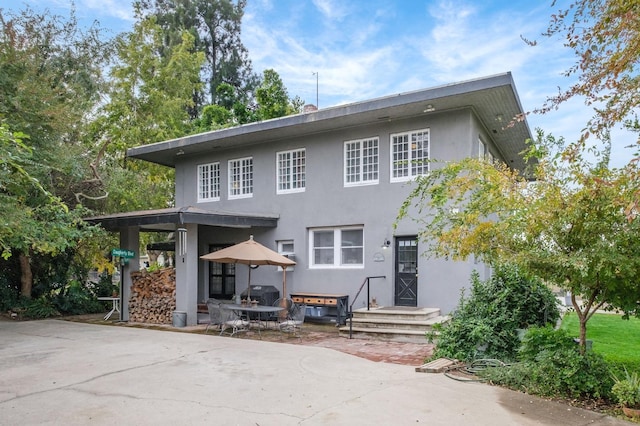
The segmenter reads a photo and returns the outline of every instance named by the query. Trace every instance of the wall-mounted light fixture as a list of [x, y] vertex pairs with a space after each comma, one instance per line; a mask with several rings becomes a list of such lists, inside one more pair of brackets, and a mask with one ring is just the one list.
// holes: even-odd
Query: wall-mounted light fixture
[[383, 240], [383, 244], [381, 246], [382, 249], [388, 249], [390, 247], [391, 243], [386, 237]]
[[435, 107], [431, 104], [427, 104], [429, 105], [426, 105], [424, 110], [422, 111], [425, 113], [431, 112], [435, 111]]
[[187, 229], [182, 227], [177, 229], [178, 239], [177, 241], [178, 247], [177, 246], [179, 256], [185, 256], [187, 252]]
[[176, 153], [175, 155], [178, 156], [184, 155], [185, 153], [183, 149], [179, 149]]

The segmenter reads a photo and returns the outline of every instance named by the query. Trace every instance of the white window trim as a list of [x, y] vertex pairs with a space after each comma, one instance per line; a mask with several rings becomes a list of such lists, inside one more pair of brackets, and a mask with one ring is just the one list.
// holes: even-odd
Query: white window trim
[[[276, 194], [287, 194], [303, 192], [306, 190], [306, 148], [299, 148], [301, 149], [296, 149], [284, 151], [276, 152]], [[286, 189], [279, 189], [280, 183], [280, 156], [284, 154], [293, 153], [295, 152], [304, 152], [305, 163], [304, 164], [304, 178], [303, 182], [304, 186], [298, 188]]]
[[[309, 229], [309, 269], [364, 269], [365, 253], [366, 243], [364, 239], [364, 227], [360, 226], [347, 226], [345, 227], [334, 227], [312, 228]], [[363, 260], [363, 264], [342, 264], [341, 256], [342, 244], [342, 231], [348, 231], [351, 230], [361, 230], [363, 234], [362, 256]], [[314, 259], [314, 232], [333, 231], [334, 233], [334, 239], [333, 254], [334, 264], [315, 264]]]
[[[353, 187], [379, 184], [380, 168], [380, 147], [379, 136], [365, 138], [345, 141], [343, 145], [343, 181], [344, 187]], [[373, 141], [374, 139], [377, 143], [378, 152], [377, 157], [377, 161], [378, 171], [376, 179], [365, 180], [362, 161], [363, 157], [363, 142], [368, 141]], [[360, 180], [357, 182], [347, 182], [347, 148], [348, 144], [352, 144], [357, 142], [359, 145], [359, 152], [360, 158], [359, 172]]]
[[[277, 240], [277, 249], [278, 253], [286, 257], [292, 256], [295, 257], [295, 249], [294, 240]], [[294, 266], [286, 266], [285, 268], [287, 272], [294, 270]], [[292, 250], [284, 250], [284, 245], [290, 245], [292, 248]], [[282, 271], [284, 269], [280, 266], [277, 267], [278, 271]]]
[[[247, 157], [232, 159], [228, 161], [228, 168], [227, 172], [228, 182], [228, 199], [238, 199], [249, 198], [253, 197], [253, 184], [254, 180], [253, 163], [253, 157], [249, 156], [251, 157]], [[244, 162], [251, 159], [251, 169], [252, 167], [251, 175], [251, 192], [242, 194], [238, 194], [232, 195], [233, 192], [231, 186], [233, 184], [232, 171], [233, 170], [232, 163], [236, 162], [240, 162], [242, 167]], [[240, 182], [242, 188], [246, 185], [245, 181], [241, 178]]]
[[[197, 203], [205, 202], [220, 201], [220, 192], [221, 187], [220, 178], [220, 162], [213, 162], [211, 163], [201, 164], [197, 166]], [[204, 167], [209, 167], [210, 171], [209, 182], [210, 185], [209, 194], [212, 194], [216, 191], [214, 190], [215, 184], [215, 179], [212, 178], [213, 171], [217, 168], [217, 190], [218, 196], [202, 197], [202, 171]]]
[[[430, 128], [425, 128], [423, 129], [418, 129], [390, 134], [389, 139], [389, 144], [390, 150], [389, 154], [390, 170], [389, 169], [390, 182], [394, 183], [397, 182], [405, 182], [410, 181], [424, 174], [416, 175], [411, 174], [411, 164], [414, 160], [413, 155], [413, 151], [409, 149], [410, 158], [408, 159], [409, 163], [409, 176], [395, 177], [393, 176], [394, 170], [394, 155], [393, 138], [397, 136], [409, 135], [409, 139], [413, 133], [418, 133], [420, 132], [428, 134], [427, 161], [431, 160], [431, 154], [430, 152], [432, 143], [431, 141]], [[430, 170], [430, 163], [427, 163], [427, 174]]]

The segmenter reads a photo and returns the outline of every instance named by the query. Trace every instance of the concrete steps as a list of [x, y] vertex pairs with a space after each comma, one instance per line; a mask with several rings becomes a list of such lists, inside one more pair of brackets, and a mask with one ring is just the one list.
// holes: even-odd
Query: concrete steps
[[378, 307], [369, 309], [363, 308], [353, 311], [353, 319], [348, 319], [346, 325], [339, 328], [339, 336], [349, 338], [350, 333], [353, 338], [379, 340], [418, 343], [428, 343], [426, 332], [432, 332], [434, 325], [449, 321], [449, 316], [442, 316], [438, 308], [389, 307]]

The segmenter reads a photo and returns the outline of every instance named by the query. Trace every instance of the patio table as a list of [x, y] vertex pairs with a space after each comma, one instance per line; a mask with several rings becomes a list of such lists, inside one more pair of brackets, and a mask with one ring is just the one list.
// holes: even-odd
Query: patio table
[[116, 312], [120, 313], [120, 309], [119, 305], [120, 299], [119, 297], [98, 297], [98, 300], [103, 301], [112, 301], [112, 309], [105, 315], [104, 320], [108, 320], [114, 312]]
[[258, 318], [257, 322], [259, 323], [258, 329], [259, 335], [261, 328], [261, 324], [267, 322], [262, 320], [262, 314], [270, 314], [280, 312], [284, 310], [284, 308], [279, 306], [257, 305], [253, 306], [251, 305], [229, 304], [224, 304], [223, 307], [242, 313], [246, 313], [248, 318], [248, 314], [252, 313], [256, 313]]

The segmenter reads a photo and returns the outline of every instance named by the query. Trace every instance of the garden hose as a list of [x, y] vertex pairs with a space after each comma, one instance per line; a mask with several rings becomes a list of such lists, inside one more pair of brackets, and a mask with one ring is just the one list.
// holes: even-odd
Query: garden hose
[[[477, 373], [491, 367], [503, 367], [509, 365], [497, 359], [478, 359], [466, 364], [452, 366], [444, 371], [445, 376], [458, 381], [469, 382], [482, 382], [486, 380], [477, 377]], [[453, 374], [453, 372], [460, 372], [477, 378], [471, 378]]]

